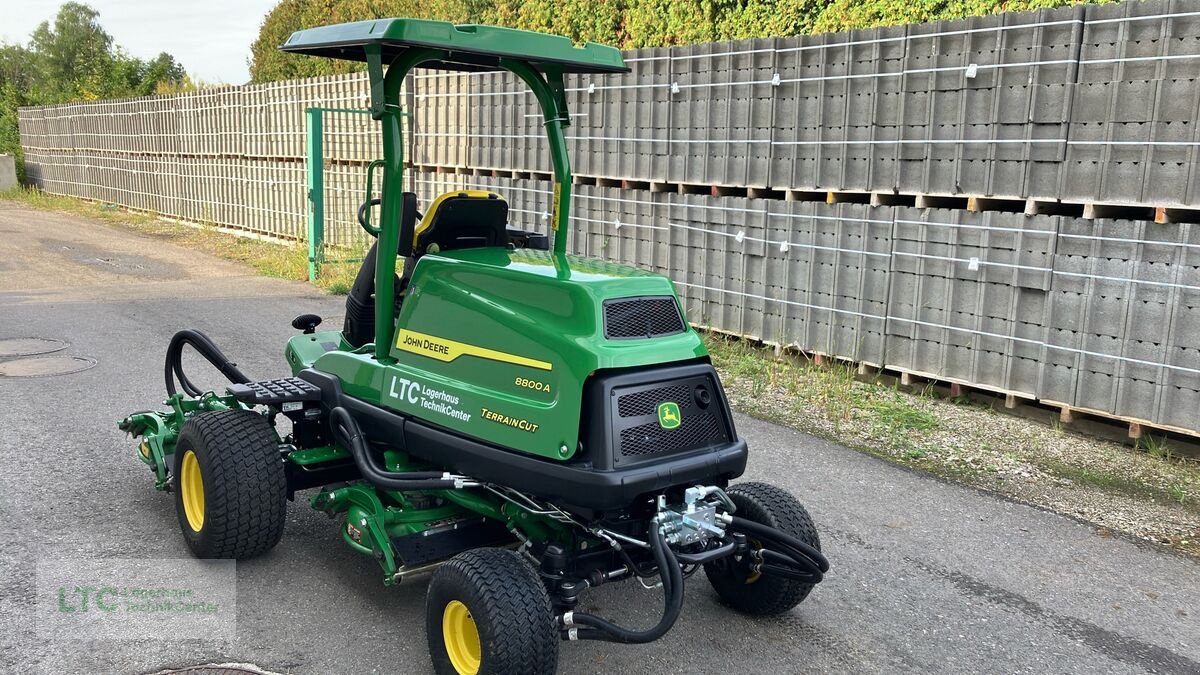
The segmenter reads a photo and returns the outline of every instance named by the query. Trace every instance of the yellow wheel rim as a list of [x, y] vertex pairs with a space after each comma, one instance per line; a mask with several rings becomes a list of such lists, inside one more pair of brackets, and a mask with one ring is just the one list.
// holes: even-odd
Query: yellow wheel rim
[[481, 645], [476, 625], [467, 607], [459, 600], [452, 600], [444, 609], [442, 625], [444, 641], [449, 659], [456, 672], [465, 675], [474, 675], [478, 673], [481, 661]]
[[185, 517], [190, 528], [195, 532], [200, 532], [203, 526], [205, 513], [204, 488], [199, 463], [193, 451], [189, 450], [182, 457], [179, 480], [179, 486]]

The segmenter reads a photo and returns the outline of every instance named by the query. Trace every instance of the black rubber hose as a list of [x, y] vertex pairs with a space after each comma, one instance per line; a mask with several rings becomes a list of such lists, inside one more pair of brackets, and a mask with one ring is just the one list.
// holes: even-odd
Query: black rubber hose
[[165, 383], [169, 397], [176, 394], [176, 380], [185, 393], [194, 398], [201, 396], [203, 392], [191, 382], [183, 372], [182, 363], [182, 350], [185, 345], [190, 345], [214, 366], [230, 381], [236, 384], [244, 384], [252, 380], [240, 371], [206, 335], [197, 330], [185, 329], [175, 333], [168, 346], [165, 362]]
[[660, 638], [668, 632], [677, 620], [682, 610], [683, 602], [683, 576], [677, 560], [655, 522], [651, 524], [648, 537], [652, 553], [658, 566], [664, 589], [665, 603], [664, 612], [658, 623], [652, 628], [642, 631], [630, 630], [595, 616], [577, 613], [573, 615], [573, 622], [586, 627], [578, 631], [577, 637], [581, 640], [599, 640], [630, 644], [642, 644], [651, 642]]
[[[773, 550], [768, 549], [764, 549], [760, 551], [764, 563], [791, 566], [796, 565], [796, 559], [795, 555], [791, 555]], [[820, 572], [814, 567], [813, 572], [820, 576]]]
[[764, 540], [779, 544], [782, 548], [791, 549], [803, 555], [808, 561], [799, 560], [795, 562], [802, 564], [807, 562], [813, 565], [822, 573], [829, 571], [829, 563], [822, 553], [814, 547], [788, 534], [762, 524], [733, 515], [729, 526], [734, 530], [742, 532]]
[[801, 571], [791, 566], [784, 566], [768, 564], [763, 564], [760, 569], [764, 573], [813, 584], [820, 582], [823, 577], [818, 573], [812, 573]]
[[454, 481], [442, 479], [443, 473], [437, 471], [415, 472], [393, 472], [378, 464], [371, 455], [366, 442], [355, 420], [345, 409], [339, 406], [330, 410], [330, 423], [336, 439], [349, 449], [358, 468], [364, 479], [380, 488], [401, 491], [451, 489], [455, 487]]
[[691, 565], [697, 565], [730, 555], [734, 552], [735, 546], [734, 542], [729, 542], [714, 549], [710, 549], [696, 553], [675, 553], [677, 560], [681, 563]]

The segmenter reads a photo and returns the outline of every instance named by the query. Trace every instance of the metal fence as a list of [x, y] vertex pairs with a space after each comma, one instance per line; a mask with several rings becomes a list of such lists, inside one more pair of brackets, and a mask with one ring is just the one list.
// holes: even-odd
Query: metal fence
[[[674, 279], [693, 322], [802, 349], [1168, 428], [1200, 432], [1200, 226], [1195, 155], [1200, 144], [1200, 1], [1096, 5], [837, 34], [630, 51], [628, 76], [570, 79], [572, 161], [577, 175], [572, 246], [575, 252], [655, 269]], [[365, 77], [350, 75], [119, 101], [21, 109], [20, 122], [29, 178], [45, 190], [292, 239], [305, 239], [305, 109], [365, 107]], [[410, 78], [404, 100], [410, 116], [410, 182], [425, 203], [441, 191], [469, 186], [495, 188], [511, 201], [514, 225], [544, 229], [549, 205], [548, 156], [534, 99], [506, 74], [423, 73]], [[353, 213], [361, 201], [365, 165], [382, 153], [372, 120], [356, 112], [327, 112], [322, 126], [320, 168], [327, 243], [362, 243]]]

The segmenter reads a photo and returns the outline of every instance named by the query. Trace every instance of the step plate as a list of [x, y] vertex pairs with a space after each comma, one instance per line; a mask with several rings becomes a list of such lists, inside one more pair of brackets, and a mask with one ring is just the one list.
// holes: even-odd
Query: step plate
[[321, 390], [314, 385], [302, 379], [295, 377], [289, 377], [270, 380], [228, 385], [227, 389], [228, 393], [240, 401], [251, 405], [279, 405], [290, 402], [321, 401]]

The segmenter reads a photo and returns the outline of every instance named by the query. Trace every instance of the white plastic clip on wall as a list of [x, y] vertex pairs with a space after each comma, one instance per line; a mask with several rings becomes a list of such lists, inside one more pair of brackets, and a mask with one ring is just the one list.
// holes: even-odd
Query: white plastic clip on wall
[[771, 80], [771, 84], [774, 88], [780, 86], [781, 82], [781, 77], [779, 73], [774, 73]]
[[680, 92], [680, 88], [677, 82], [672, 82], [671, 87], [671, 93], [673, 94], [677, 94]]
[[746, 236], [744, 230], [739, 230], [735, 236], [735, 240], [739, 243], [744, 243]]
[[968, 79], [972, 79], [976, 77], [978, 73], [978, 64], [974, 63], [970, 63], [966, 68], [965, 77]]

